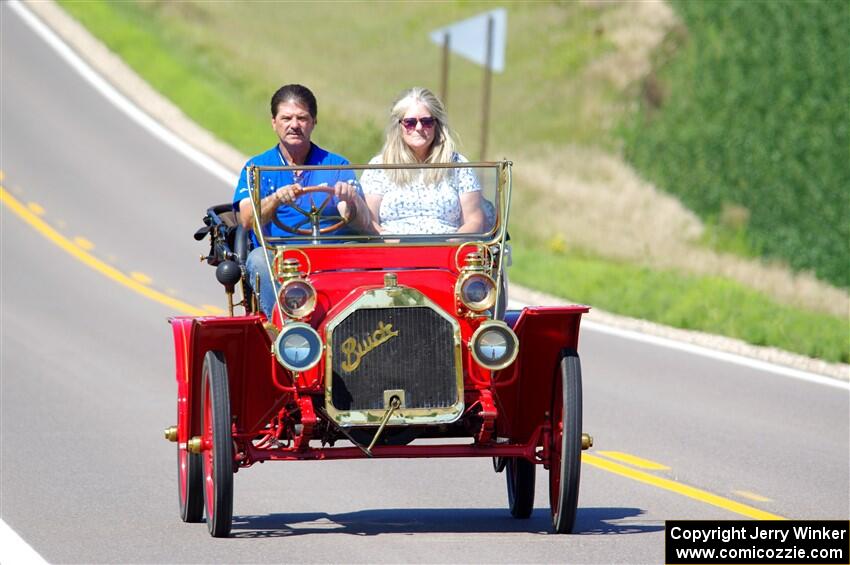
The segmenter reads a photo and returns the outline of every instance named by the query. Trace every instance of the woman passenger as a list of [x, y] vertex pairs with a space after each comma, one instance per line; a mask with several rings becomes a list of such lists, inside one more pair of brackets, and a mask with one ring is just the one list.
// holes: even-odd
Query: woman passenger
[[[372, 214], [373, 227], [379, 234], [432, 234], [481, 232], [484, 224], [482, 206], [481, 187], [472, 168], [455, 169], [373, 169], [364, 171], [360, 179], [366, 202]], [[455, 135], [449, 125], [445, 110], [439, 99], [427, 88], [416, 87], [405, 91], [392, 107], [386, 133], [386, 139], [382, 152], [371, 160], [369, 164], [464, 163], [469, 161], [456, 151]]]

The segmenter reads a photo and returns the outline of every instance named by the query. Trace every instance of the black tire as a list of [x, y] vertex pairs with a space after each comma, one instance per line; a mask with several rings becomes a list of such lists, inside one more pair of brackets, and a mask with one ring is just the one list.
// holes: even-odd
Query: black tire
[[560, 534], [573, 532], [577, 508], [580, 479], [581, 444], [582, 424], [582, 393], [580, 360], [576, 351], [565, 348], [562, 352], [555, 374], [555, 382], [551, 414], [552, 438], [549, 478], [550, 502], [554, 532]]
[[232, 526], [233, 490], [233, 456], [231, 414], [229, 395], [229, 385], [226, 365], [222, 352], [209, 351], [205, 354], [202, 376], [202, 387], [201, 420], [203, 437], [210, 441], [210, 449], [203, 452], [203, 471], [205, 515], [209, 532], [214, 537], [228, 537]]
[[502, 457], [492, 457], [492, 463], [494, 472], [499, 473], [503, 472], [507, 466], [508, 458]]
[[178, 494], [181, 520], [188, 523], [196, 523], [201, 521], [204, 515], [203, 483], [202, 460], [200, 454], [193, 454], [178, 447], [177, 451], [178, 467]]
[[506, 471], [506, 476], [510, 513], [515, 518], [526, 519], [531, 516], [534, 505], [536, 465], [521, 457], [507, 458]]

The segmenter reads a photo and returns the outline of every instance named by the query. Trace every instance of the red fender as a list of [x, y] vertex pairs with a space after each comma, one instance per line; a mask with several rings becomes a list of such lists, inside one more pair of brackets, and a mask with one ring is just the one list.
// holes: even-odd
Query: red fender
[[195, 318], [183, 317], [169, 319], [174, 334], [178, 387], [178, 439], [182, 442], [201, 433], [200, 427], [201, 375], [205, 355], [209, 351], [219, 351], [224, 354], [228, 375], [232, 415], [238, 432], [248, 433], [261, 429], [267, 422], [268, 407], [281, 395], [272, 378], [276, 363], [271, 352], [271, 340], [259, 316]]
[[573, 305], [560, 307], [528, 307], [519, 312], [509, 312], [505, 320], [513, 329], [519, 339], [519, 353], [513, 364], [493, 375], [494, 399], [500, 415], [496, 427], [498, 437], [510, 438], [512, 442], [527, 443], [541, 422], [545, 422], [552, 403], [553, 379], [561, 350], [565, 348], [577, 349], [581, 316], [590, 310], [587, 306]]
[[188, 404], [190, 375], [192, 371], [191, 360], [189, 353], [189, 345], [191, 341], [192, 327], [192, 318], [172, 318], [168, 320], [171, 324], [174, 342], [175, 360], [175, 376], [177, 384], [177, 418], [178, 440], [180, 447], [183, 448], [190, 437], [189, 432], [190, 428], [189, 417], [190, 412]]

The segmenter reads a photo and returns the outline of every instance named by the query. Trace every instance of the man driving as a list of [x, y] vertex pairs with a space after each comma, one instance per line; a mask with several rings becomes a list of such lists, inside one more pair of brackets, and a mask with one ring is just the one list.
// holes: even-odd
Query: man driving
[[[306, 211], [319, 207], [331, 195], [331, 199], [320, 214], [320, 228], [326, 228], [339, 222], [342, 217], [349, 223], [330, 233], [341, 235], [370, 230], [370, 213], [352, 170], [297, 170], [292, 171], [265, 171], [261, 176], [259, 216], [264, 235], [274, 237], [293, 236], [281, 226], [296, 227], [305, 223], [305, 216], [293, 206]], [[347, 165], [349, 161], [343, 157], [325, 150], [311, 141], [311, 135], [317, 123], [317, 104], [315, 96], [307, 87], [297, 84], [287, 84], [276, 91], [271, 100], [271, 125], [280, 140], [273, 148], [250, 159], [242, 169], [233, 198], [234, 210], [238, 211], [242, 225], [250, 230], [254, 220], [254, 211], [248, 186], [247, 166]], [[270, 320], [275, 306], [276, 285], [272, 286], [263, 249], [258, 246], [249, 253], [246, 263], [250, 286], [260, 276], [260, 307]], [[319, 192], [304, 193], [305, 187], [325, 186], [332, 195]], [[256, 237], [252, 234], [254, 244], [259, 245]]]

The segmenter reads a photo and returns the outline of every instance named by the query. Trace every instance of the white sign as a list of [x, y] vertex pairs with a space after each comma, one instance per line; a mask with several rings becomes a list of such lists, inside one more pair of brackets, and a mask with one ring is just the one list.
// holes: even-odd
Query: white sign
[[450, 50], [484, 67], [487, 63], [487, 38], [488, 22], [492, 17], [493, 25], [491, 70], [501, 73], [504, 69], [504, 57], [506, 42], [507, 16], [506, 10], [501, 8], [486, 12], [436, 30], [430, 33], [431, 40], [438, 45], [443, 45], [447, 34], [449, 35], [449, 46]]

